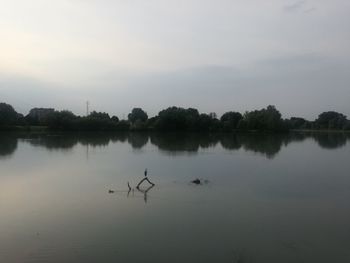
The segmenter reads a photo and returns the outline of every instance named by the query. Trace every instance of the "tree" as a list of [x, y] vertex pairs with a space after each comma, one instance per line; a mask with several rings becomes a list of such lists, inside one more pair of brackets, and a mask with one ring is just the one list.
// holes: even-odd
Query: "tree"
[[343, 129], [349, 131], [350, 129], [350, 120], [348, 120], [344, 126]]
[[291, 129], [300, 129], [305, 124], [306, 120], [303, 118], [295, 117], [291, 117], [290, 120], [288, 120], [289, 125]]
[[155, 125], [157, 129], [166, 130], [180, 130], [184, 131], [189, 130], [195, 130], [198, 123], [199, 113], [197, 109], [190, 108], [186, 109], [179, 107], [173, 106], [159, 112], [157, 121]]
[[73, 129], [75, 125], [75, 122], [77, 118], [73, 113], [67, 110], [62, 110], [64, 111], [55, 111], [47, 116], [46, 119], [45, 123], [49, 128], [64, 129]]
[[26, 117], [26, 121], [31, 125], [47, 125], [48, 118], [53, 114], [55, 113], [55, 110], [52, 108], [32, 108]]
[[269, 130], [281, 130], [283, 125], [283, 121], [281, 117], [281, 113], [275, 108], [275, 106], [269, 105], [264, 112], [264, 108], [262, 111], [263, 111], [263, 118], [266, 123], [266, 128]]
[[217, 114], [214, 112], [210, 112], [209, 115], [212, 119], [217, 119]]
[[11, 125], [15, 125], [19, 116], [18, 114], [11, 105], [4, 103], [0, 103], [0, 126]]
[[128, 119], [131, 123], [135, 123], [138, 119], [139, 120], [142, 122], [146, 122], [148, 118], [148, 117], [147, 113], [140, 108], [133, 108], [131, 113], [128, 114]]
[[347, 120], [346, 116], [340, 113], [333, 111], [327, 111], [329, 112], [325, 112], [321, 113], [315, 121], [316, 125], [321, 129], [342, 129], [346, 126], [347, 122]]
[[112, 116], [111, 118], [111, 122], [112, 121], [116, 123], [120, 122], [119, 121], [119, 118], [116, 116]]
[[88, 117], [91, 118], [103, 120], [110, 120], [110, 117], [108, 113], [102, 112], [98, 112], [94, 111], [90, 113]]
[[129, 122], [125, 120], [122, 120], [118, 122], [116, 126], [116, 129], [119, 130], [124, 131], [128, 131], [130, 128], [130, 124]]
[[240, 127], [250, 130], [273, 131], [282, 131], [287, 129], [287, 126], [286, 126], [284, 121], [282, 120], [280, 112], [273, 106], [269, 105], [268, 107], [260, 110], [250, 111], [252, 112], [246, 112], [243, 117], [244, 122], [239, 122], [239, 127], [242, 128]]
[[224, 113], [220, 119], [220, 120], [222, 123], [224, 131], [231, 131], [237, 128], [239, 121], [244, 118], [243, 117], [241, 113], [232, 111]]
[[211, 116], [203, 113], [204, 114], [200, 114], [197, 125], [197, 130], [202, 131], [207, 131], [211, 130], [213, 119]]

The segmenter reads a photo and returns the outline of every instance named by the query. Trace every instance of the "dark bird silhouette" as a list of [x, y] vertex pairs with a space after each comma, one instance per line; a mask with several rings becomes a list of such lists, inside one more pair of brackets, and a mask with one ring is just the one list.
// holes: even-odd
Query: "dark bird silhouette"
[[147, 172], [148, 174], [147, 167], [144, 172], [144, 176], [147, 177]]
[[114, 190], [111, 190], [111, 189], [107, 192], [110, 193], [114, 193]]

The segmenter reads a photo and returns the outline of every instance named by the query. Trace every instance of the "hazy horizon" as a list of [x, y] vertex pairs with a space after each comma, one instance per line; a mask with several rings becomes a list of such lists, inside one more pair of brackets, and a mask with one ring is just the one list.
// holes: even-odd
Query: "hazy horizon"
[[350, 116], [350, 61], [350, 32], [348, 28], [350, 21], [350, 2], [344, 0], [326, 1], [299, 0], [295, 1], [280, 0], [262, 1], [255, 0], [243, 1], [222, 0], [214, 2], [206, 0], [168, 1], [152, 0], [148, 1], [76, 0], [47, 1], [41, 0], [26, 1], [22, 0], [2, 1], [0, 31], [2, 38], [0, 45], [0, 101], [11, 104], [19, 112], [26, 114], [32, 107], [53, 107], [58, 110], [68, 109], [79, 115], [84, 115], [86, 101], [90, 102], [90, 110], [102, 111], [123, 118], [135, 107], [141, 107], [152, 117], [167, 106], [193, 107], [202, 112], [215, 112], [219, 115], [230, 110], [243, 112], [274, 105], [279, 109], [284, 117], [299, 116], [313, 121], [322, 111], [334, 110]]

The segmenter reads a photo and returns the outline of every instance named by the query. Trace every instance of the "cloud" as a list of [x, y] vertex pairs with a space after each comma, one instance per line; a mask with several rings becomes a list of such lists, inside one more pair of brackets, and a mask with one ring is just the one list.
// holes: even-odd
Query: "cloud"
[[303, 9], [307, 2], [306, 0], [299, 0], [291, 4], [287, 5], [284, 6], [284, 11], [290, 13], [294, 13], [299, 11]]
[[84, 114], [86, 100], [90, 101], [92, 110], [105, 111], [120, 117], [125, 117], [133, 107], [141, 107], [148, 112], [149, 116], [154, 116], [160, 110], [172, 105], [197, 108], [202, 112], [216, 112], [219, 116], [226, 111], [233, 110], [242, 112], [249, 110], [258, 109], [273, 103], [280, 110], [284, 117], [299, 116], [312, 120], [322, 111], [335, 110], [350, 116], [350, 110], [348, 100], [350, 78], [349, 74], [350, 64], [347, 59], [337, 59], [316, 53], [305, 53], [261, 60], [250, 67], [240, 68], [229, 66], [206, 66], [156, 72], [122, 71], [118, 70], [107, 72], [91, 82], [88, 88], [84, 85], [70, 90], [54, 83], [50, 83], [17, 75], [9, 76], [0, 73], [0, 99], [11, 104], [19, 111], [26, 114], [31, 107], [53, 107], [57, 109], [69, 109], [78, 114]]
[[284, 8], [283, 8], [286, 13], [299, 13], [301, 12], [305, 14], [310, 13], [311, 13], [317, 10], [317, 8], [312, 6], [310, 8], [308, 5], [308, 1], [306, 0], [299, 0], [287, 5], [285, 5]]
[[309, 13], [313, 12], [317, 10], [317, 8], [313, 7], [311, 8], [309, 8], [303, 11], [305, 13]]
[[[32, 107], [52, 107], [59, 110], [68, 109], [78, 112], [80, 108], [83, 108], [85, 100], [81, 99], [81, 102], [76, 99], [83, 92], [80, 90], [66, 89], [58, 84], [18, 74], [12, 74], [0, 73], [0, 102], [4, 102], [12, 104], [14, 106], [15, 110], [23, 114], [27, 114]], [[81, 106], [76, 104], [80, 102]]]
[[350, 44], [348, 4], [345, 0], [325, 1], [299, 0], [243, 1], [220, 0], [215, 5], [209, 0], [151, 1], [133, 0], [63, 0], [48, 4], [43, 0], [14, 0], [0, 7], [0, 15], [2, 19], [0, 49], [0, 100], [13, 104], [19, 111], [26, 113], [33, 106], [51, 106], [58, 109], [67, 108], [78, 114], [85, 114], [85, 100], [91, 101], [91, 109], [108, 112], [120, 116], [126, 115], [134, 105], [142, 107], [151, 115], [170, 105], [193, 106], [204, 112], [215, 111], [219, 114], [228, 110], [249, 110], [275, 104], [283, 113], [313, 118], [322, 110], [336, 109], [350, 116], [349, 99], [350, 66], [349, 51]]

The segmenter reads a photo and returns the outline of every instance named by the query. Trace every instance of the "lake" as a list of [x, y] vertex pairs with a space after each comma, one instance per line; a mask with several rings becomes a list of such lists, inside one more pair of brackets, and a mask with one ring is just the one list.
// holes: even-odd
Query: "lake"
[[[350, 262], [350, 134], [334, 133], [293, 133], [286, 135], [260, 134], [157, 134], [135, 133], [99, 134], [88, 133], [76, 134], [10, 134], [2, 133], [0, 139], [0, 262], [85, 262], [270, 262]], [[149, 180], [156, 184], [152, 188], [146, 181], [136, 190], [136, 186], [142, 178], [147, 167]], [[197, 185], [190, 182], [198, 178], [202, 183]], [[128, 182], [133, 189], [129, 191]]]

